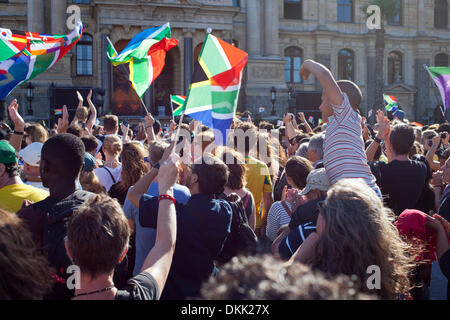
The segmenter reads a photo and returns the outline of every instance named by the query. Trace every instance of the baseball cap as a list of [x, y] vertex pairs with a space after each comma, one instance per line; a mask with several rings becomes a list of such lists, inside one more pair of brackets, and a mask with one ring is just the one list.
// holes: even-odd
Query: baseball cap
[[38, 167], [40, 164], [41, 156], [41, 152], [43, 145], [42, 143], [38, 142], [34, 142], [29, 145], [25, 148], [19, 151], [19, 157], [22, 158], [23, 162], [28, 164], [29, 165], [34, 167]]
[[311, 171], [308, 176], [307, 178], [307, 182], [306, 186], [299, 195], [305, 195], [311, 191], [311, 190], [315, 190], [328, 191], [331, 185], [330, 184], [325, 168], [319, 168], [321, 169], [316, 169]]
[[95, 159], [91, 154], [86, 152], [85, 154], [84, 161], [84, 166], [83, 171], [85, 172], [89, 172], [93, 170], [96, 166]]
[[1, 139], [0, 144], [0, 163], [5, 164], [15, 163], [17, 162], [16, 151], [7, 141]]

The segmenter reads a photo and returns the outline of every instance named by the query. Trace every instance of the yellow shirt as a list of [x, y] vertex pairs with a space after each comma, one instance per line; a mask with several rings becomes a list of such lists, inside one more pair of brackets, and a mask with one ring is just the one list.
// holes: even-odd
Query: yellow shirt
[[28, 200], [34, 203], [41, 201], [49, 196], [49, 192], [29, 185], [23, 184], [12, 184], [4, 187], [0, 189], [0, 208], [10, 212], [15, 213], [21, 209], [23, 204], [23, 200]]
[[247, 170], [246, 175], [246, 187], [252, 194], [254, 198], [256, 207], [256, 228], [259, 228], [261, 226], [262, 204], [262, 198], [264, 192], [272, 192], [272, 184], [268, 167], [265, 163], [256, 159], [252, 157], [248, 157], [250, 158], [246, 158], [246, 166]]

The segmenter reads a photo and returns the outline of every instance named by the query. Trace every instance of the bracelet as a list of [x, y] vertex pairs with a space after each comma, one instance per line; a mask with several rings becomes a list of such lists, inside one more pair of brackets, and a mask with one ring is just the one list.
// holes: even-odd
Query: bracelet
[[24, 135], [24, 132], [19, 132], [14, 130], [13, 133], [13, 134], [20, 135]]
[[165, 200], [169, 200], [173, 201], [174, 205], [176, 202], [176, 201], [172, 196], [165, 194], [167, 195], [162, 195], [158, 196], [158, 201]]
[[383, 141], [380, 139], [381, 138], [376, 137], [375, 136], [374, 141], [379, 144]]

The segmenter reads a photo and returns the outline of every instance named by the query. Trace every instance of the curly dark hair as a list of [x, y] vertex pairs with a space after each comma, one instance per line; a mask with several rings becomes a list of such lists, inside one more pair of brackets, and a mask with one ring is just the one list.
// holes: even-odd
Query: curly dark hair
[[235, 257], [221, 268], [221, 272], [215, 277], [211, 277], [208, 282], [204, 283], [201, 292], [203, 299], [212, 300], [375, 300], [376, 297], [360, 293], [355, 279], [342, 275], [328, 278], [320, 272], [313, 271], [308, 267], [297, 262], [288, 266], [282, 261], [270, 255], [260, 255], [258, 256], [243, 256]]

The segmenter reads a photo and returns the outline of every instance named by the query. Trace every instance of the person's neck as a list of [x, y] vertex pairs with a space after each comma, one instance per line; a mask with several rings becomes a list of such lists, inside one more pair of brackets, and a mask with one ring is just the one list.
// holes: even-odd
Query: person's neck
[[26, 175], [26, 177], [27, 181], [34, 182], [42, 182], [42, 180], [40, 176]]
[[[103, 274], [93, 279], [88, 275], [84, 273], [81, 273], [80, 289], [75, 289], [75, 295], [86, 293], [103, 289], [114, 285], [113, 278], [113, 273], [107, 274]], [[114, 299], [117, 292], [117, 288], [113, 288], [107, 291], [85, 295], [79, 297], [75, 297], [74, 299], [87, 300], [110, 300]]]
[[390, 161], [391, 162], [396, 160], [399, 161], [410, 161], [409, 156], [407, 155], [393, 155]]
[[20, 178], [19, 176], [13, 176], [15, 177], [10, 177], [6, 179], [5, 180], [3, 183], [0, 183], [0, 189], [7, 186], [12, 185], [19, 184], [23, 184], [23, 182]]
[[117, 157], [112, 156], [106, 153], [105, 154], [105, 165], [109, 167], [112, 167], [114, 163], [118, 163], [119, 162], [117, 158]]
[[65, 199], [66, 198], [72, 194], [77, 190], [76, 183], [75, 181], [69, 183], [62, 181], [63, 182], [56, 184], [58, 185], [50, 186], [49, 188], [50, 196], [53, 198], [61, 199]]
[[111, 135], [117, 135], [117, 132], [113, 131], [111, 132], [105, 132], [104, 136]]

